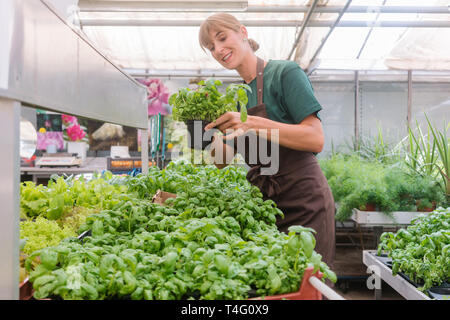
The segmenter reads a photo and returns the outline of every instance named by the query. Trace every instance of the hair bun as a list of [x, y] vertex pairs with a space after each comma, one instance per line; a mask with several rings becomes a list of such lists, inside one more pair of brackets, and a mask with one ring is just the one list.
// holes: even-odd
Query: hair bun
[[260, 46], [259, 45], [256, 41], [252, 39], [248, 39], [248, 42], [252, 50], [255, 52], [259, 49]]

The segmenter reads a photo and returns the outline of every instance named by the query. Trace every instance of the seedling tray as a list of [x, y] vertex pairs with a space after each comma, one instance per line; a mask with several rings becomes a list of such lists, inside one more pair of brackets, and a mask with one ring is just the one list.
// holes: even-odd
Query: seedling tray
[[[439, 300], [450, 300], [450, 284], [444, 281], [440, 286], [436, 286], [431, 288], [426, 291], [426, 294], [432, 298]], [[383, 253], [381, 256], [375, 255], [376, 259], [380, 261], [384, 264], [390, 269], [392, 270], [392, 259]], [[412, 279], [402, 272], [396, 273], [417, 288], [424, 285], [423, 281], [418, 283], [412, 280]]]
[[305, 271], [302, 280], [299, 291], [293, 293], [283, 294], [271, 296], [252, 298], [249, 300], [322, 300], [322, 293], [310, 284], [309, 280], [313, 275], [319, 279], [323, 278], [323, 274], [319, 271], [313, 274], [313, 267], [308, 267]]

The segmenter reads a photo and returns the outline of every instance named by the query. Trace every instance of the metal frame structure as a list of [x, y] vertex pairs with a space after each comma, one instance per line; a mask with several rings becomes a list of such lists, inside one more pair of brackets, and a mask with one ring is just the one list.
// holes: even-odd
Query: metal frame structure
[[[450, 20], [391, 21], [377, 21], [381, 13], [409, 14], [450, 14], [449, 6], [386, 6], [384, 1], [382, 5], [366, 6], [352, 6], [350, 0], [343, 6], [325, 6], [318, 4], [318, 0], [313, 0], [310, 5], [249, 5], [242, 11], [242, 6], [236, 9], [230, 8], [228, 12], [261, 13], [304, 13], [303, 20], [287, 20], [241, 19], [242, 24], [251, 27], [297, 27], [301, 24], [301, 28], [296, 37], [287, 59], [291, 59], [301, 37], [307, 27], [329, 27], [330, 29], [311, 59], [308, 74], [315, 70], [316, 59], [330, 35], [336, 27], [367, 27], [371, 30], [375, 28], [393, 27], [406, 28], [450, 28]], [[197, 7], [187, 10], [183, 7], [176, 8], [175, 4], [165, 10], [152, 4], [152, 0], [148, 2], [138, 1], [105, 1], [79, 0], [80, 12], [170, 12], [174, 14], [174, 19], [138, 19], [134, 20], [120, 19], [98, 19], [86, 18], [81, 20], [82, 25], [87, 27], [94, 26], [165, 26], [169, 27], [192, 26], [199, 26], [203, 20], [196, 20], [176, 19], [176, 13], [195, 12], [205, 12], [205, 8]], [[377, 14], [376, 24], [370, 21], [342, 21], [341, 19], [345, 13], [359, 14]], [[313, 13], [339, 14], [337, 18], [333, 21], [316, 20], [311, 18]], [[371, 34], [370, 30], [360, 51], [361, 53]]]
[[[81, 20], [81, 24], [85, 27], [93, 26], [112, 27], [124, 26], [143, 27], [161, 26], [168, 27], [199, 27], [204, 20], [181, 20], [175, 19], [165, 20], [143, 19], [130, 20], [118, 19], [98, 19], [86, 18]], [[382, 27], [415, 28], [446, 28], [450, 27], [450, 21], [440, 20], [424, 20], [422, 21], [378, 21], [375, 27]], [[304, 24], [305, 20], [242, 20], [239, 22], [248, 27], [295, 27]], [[334, 27], [372, 27], [372, 25], [366, 21], [360, 20], [362, 21], [341, 21]], [[308, 22], [308, 27], [317, 27], [321, 28], [326, 27], [333, 27], [335, 21], [323, 21], [317, 20]]]
[[302, 25], [300, 30], [297, 35], [295, 41], [289, 54], [286, 60], [290, 60], [295, 50], [298, 46], [298, 44], [305, 30], [317, 5], [318, 1], [319, 0], [314, 0], [309, 9], [303, 21], [302, 20]]
[[[318, 55], [321, 51], [327, 40], [336, 27], [339, 23], [341, 19], [344, 14], [348, 9], [352, 1], [353, 0], [348, 0], [345, 6], [343, 7], [335, 21], [326, 35], [322, 40], [321, 43], [313, 55], [309, 63], [310, 67], [309, 69], [314, 70], [316, 59]], [[309, 74], [313, 71], [305, 71]]]
[[382, 294], [382, 280], [388, 284], [396, 291], [406, 299], [409, 300], [431, 300], [428, 296], [421, 292], [415, 287], [410, 283], [399, 275], [393, 275], [392, 270], [383, 263], [378, 259], [376, 257], [376, 250], [364, 250], [363, 253], [363, 262], [368, 268], [368, 272], [372, 273], [372, 277], [375, 277], [375, 288], [374, 295], [376, 300], [381, 300]]
[[115, 10], [122, 11], [123, 9], [128, 10], [135, 10], [144, 11], [149, 10], [161, 12], [170, 12], [183, 10], [184, 11], [194, 12], [215, 11], [245, 11], [248, 6], [248, 0], [221, 0], [217, 1], [201, 0], [179, 1], [156, 0], [136, 1], [127, 2], [121, 1], [102, 1], [80, 0], [79, 4], [83, 11], [108, 11]]
[[2, 208], [0, 215], [0, 271], [0, 299], [19, 299], [19, 227], [20, 167], [19, 148], [20, 110], [22, 105], [69, 114], [135, 127], [142, 130], [142, 143], [143, 173], [148, 171], [148, 145], [143, 142], [148, 140], [147, 121], [146, 88], [127, 75], [102, 55], [79, 33], [55, 13], [54, 9], [43, 0], [2, 0], [0, 4], [0, 42], [2, 46], [0, 53], [0, 126], [4, 129], [0, 144], [3, 156], [0, 171], [0, 201]]
[[[125, 2], [115, 1], [101, 1], [79, 0], [79, 6], [82, 12], [152, 12], [156, 11], [161, 12], [165, 11], [161, 7], [157, 8], [149, 1], [129, 1]], [[350, 13], [371, 13], [375, 12], [386, 13], [407, 13], [430, 14], [446, 14], [449, 10], [447, 6], [389, 6], [375, 5], [373, 6], [352, 6], [346, 11]], [[263, 6], [254, 6], [250, 5], [243, 11], [250, 13], [306, 13], [310, 10], [311, 6], [302, 5], [300, 6], [291, 5]], [[343, 10], [344, 6], [318, 6], [314, 11], [317, 13], [339, 13]], [[168, 9], [167, 6], [165, 12], [184, 12], [181, 8], [176, 8]], [[237, 10], [229, 8], [228, 12], [242, 12], [242, 6]], [[204, 12], [206, 8], [200, 9], [197, 8], [197, 12]], [[195, 8], [190, 8], [189, 12], [196, 12]]]

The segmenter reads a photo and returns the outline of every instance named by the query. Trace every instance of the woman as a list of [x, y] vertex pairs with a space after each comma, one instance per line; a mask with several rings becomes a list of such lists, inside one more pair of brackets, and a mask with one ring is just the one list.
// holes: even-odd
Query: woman
[[215, 59], [226, 69], [235, 69], [252, 90], [248, 95], [248, 116], [246, 122], [241, 122], [239, 112], [227, 112], [204, 129], [216, 128], [223, 132], [232, 129], [234, 134], [224, 136], [222, 142], [217, 134], [214, 139], [214, 148], [221, 147], [225, 158], [214, 161], [224, 160], [226, 164], [215, 164], [221, 169], [234, 157], [236, 150], [227, 145], [226, 141], [237, 136], [236, 132], [253, 132], [257, 134], [263, 130], [270, 132], [277, 131], [279, 139], [279, 171], [273, 175], [267, 176], [261, 174], [262, 163], [250, 163], [248, 154], [243, 154], [250, 169], [246, 177], [252, 184], [258, 186], [266, 199], [272, 199], [283, 212], [285, 217], [277, 219], [278, 230], [286, 232], [290, 225], [302, 225], [316, 230], [316, 250], [327, 264], [332, 267], [335, 253], [334, 212], [334, 201], [328, 184], [316, 160], [315, 153], [321, 152], [324, 142], [322, 127], [318, 112], [322, 109], [315, 97], [310, 83], [306, 75], [295, 62], [271, 60], [267, 62], [257, 57], [254, 52], [260, 46], [253, 40], [248, 38], [247, 30], [234, 16], [224, 13], [218, 13], [207, 18], [200, 27], [199, 39], [202, 49], [207, 48]]

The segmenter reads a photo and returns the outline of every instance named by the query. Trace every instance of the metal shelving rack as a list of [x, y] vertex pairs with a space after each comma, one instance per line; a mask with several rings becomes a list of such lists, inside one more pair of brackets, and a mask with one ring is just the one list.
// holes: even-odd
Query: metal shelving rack
[[[97, 50], [83, 34], [61, 18], [45, 0], [1, 0], [0, 6], [0, 126], [2, 133], [0, 140], [0, 150], [2, 150], [2, 164], [0, 168], [0, 202], [2, 206], [0, 213], [0, 299], [19, 299], [19, 241], [20, 159], [19, 155], [20, 119], [21, 106], [25, 106], [79, 116], [142, 129], [142, 164], [148, 164], [148, 142], [146, 88], [122, 71]], [[148, 165], [143, 166], [143, 173], [148, 172]]]

